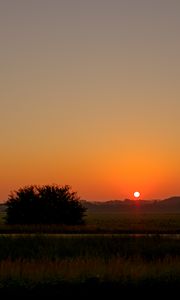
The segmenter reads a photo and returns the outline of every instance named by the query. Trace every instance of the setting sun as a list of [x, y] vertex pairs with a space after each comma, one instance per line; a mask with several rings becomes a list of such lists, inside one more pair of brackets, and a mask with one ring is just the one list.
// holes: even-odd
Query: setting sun
[[134, 196], [135, 198], [139, 198], [140, 196], [140, 194], [137, 190], [135, 193], [134, 191]]

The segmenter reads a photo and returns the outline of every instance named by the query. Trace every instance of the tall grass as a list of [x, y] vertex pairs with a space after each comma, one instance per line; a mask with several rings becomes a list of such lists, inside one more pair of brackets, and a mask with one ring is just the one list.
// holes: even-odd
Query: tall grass
[[96, 236], [86, 237], [82, 236], [70, 237], [29, 236], [19, 237], [0, 237], [0, 288], [17, 286], [32, 288], [38, 285], [62, 285], [66, 283], [73, 284], [92, 284], [100, 285], [104, 283], [108, 284], [112, 283], [122, 287], [135, 286], [151, 286], [157, 284], [175, 286], [180, 284], [180, 241], [161, 237], [142, 237], [136, 238], [112, 236]]
[[16, 236], [10, 237], [11, 236], [0, 237], [0, 261], [8, 259], [15, 260], [37, 260], [46, 259], [53, 260], [71, 258], [75, 259], [79, 257], [88, 258], [99, 258], [108, 259], [111, 257], [121, 257], [125, 258], [140, 257], [145, 260], [149, 261], [166, 258], [167, 256], [180, 257], [180, 240], [176, 240], [171, 238], [164, 238], [159, 236], [151, 237], [141, 237], [133, 238], [125, 236], [98, 236], [94, 235], [90, 236], [85, 236], [81, 235], [75, 236], [44, 236], [40, 235], [34, 236], [27, 236], [17, 237]]
[[58, 260], [52, 261], [48, 259], [45, 260], [35, 261], [20, 260], [12, 261], [10, 259], [4, 260], [0, 262], [0, 288], [9, 287], [7, 288], [16, 287], [34, 288], [39, 285], [44, 286], [48, 285], [50, 286], [67, 284], [87, 284], [92, 285], [113, 284], [117, 284], [120, 288], [133, 287], [139, 287], [162, 286], [177, 287], [180, 283], [180, 260], [177, 258], [166, 258], [162, 260], [147, 262], [138, 257], [134, 257], [133, 259], [127, 259], [119, 257], [113, 257], [107, 260], [100, 258], [86, 258], [88, 259], [82, 258]]
[[89, 282], [87, 280], [93, 280], [97, 283], [110, 282], [118, 283], [122, 286], [134, 285], [134, 286], [151, 283], [158, 282], [162, 284], [175, 284], [180, 283], [180, 260], [176, 257], [166, 258], [162, 260], [148, 262], [143, 260], [139, 257], [135, 257], [132, 259], [127, 259], [119, 257], [112, 257], [107, 260], [100, 258], [86, 258], [88, 259], [82, 258], [57, 260], [53, 261], [48, 259], [44, 260], [36, 261], [19, 260], [13, 261], [9, 259], [0, 262], [0, 277], [1, 287], [6, 285], [11, 286], [18, 283], [21, 286], [33, 286], [38, 284], [70, 282], [81, 283]]

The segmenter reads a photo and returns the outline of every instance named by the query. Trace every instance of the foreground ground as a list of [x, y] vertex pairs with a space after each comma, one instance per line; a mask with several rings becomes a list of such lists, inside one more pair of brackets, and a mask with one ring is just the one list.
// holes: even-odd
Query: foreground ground
[[[71, 227], [71, 228], [56, 226], [8, 226], [2, 223], [0, 227], [1, 232], [0, 239], [0, 293], [24, 295], [45, 295], [67, 297], [75, 293], [84, 295], [97, 294], [103, 295], [119, 293], [147, 293], [153, 293], [158, 289], [161, 294], [169, 292], [174, 293], [180, 287], [180, 240], [178, 234], [180, 230], [180, 216], [175, 214], [153, 215], [149, 214], [130, 215], [124, 214], [98, 215], [94, 214], [87, 217], [87, 225], [82, 227]], [[161, 233], [171, 233], [171, 235], [161, 235]], [[145, 233], [145, 235], [137, 235], [136, 233]], [[131, 237], [129, 233], [134, 233]]]
[[80, 236], [51, 236], [36, 236], [4, 236], [0, 238], [0, 284], [1, 290], [6, 289], [13, 290], [18, 288], [25, 289], [31, 292], [37, 289], [47, 288], [51, 288], [57, 292], [63, 290], [69, 286], [75, 289], [79, 287], [84, 288], [98, 288], [126, 290], [124, 289], [149, 289], [151, 288], [174, 289], [178, 287], [180, 283], [180, 239], [166, 238], [158, 236], [152, 237], [105, 236]]

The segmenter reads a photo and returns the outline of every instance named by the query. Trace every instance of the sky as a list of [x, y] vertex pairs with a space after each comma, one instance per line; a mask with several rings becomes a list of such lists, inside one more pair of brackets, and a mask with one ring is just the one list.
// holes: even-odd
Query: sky
[[0, 129], [1, 133], [0, 154], [0, 201], [5, 201], [11, 191], [28, 184], [69, 184], [83, 200], [106, 200], [132, 198], [134, 190], [140, 191], [142, 199], [161, 199], [175, 195], [180, 195], [180, 41], [180, 0], [174, 0], [14, 0], [0, 0]]

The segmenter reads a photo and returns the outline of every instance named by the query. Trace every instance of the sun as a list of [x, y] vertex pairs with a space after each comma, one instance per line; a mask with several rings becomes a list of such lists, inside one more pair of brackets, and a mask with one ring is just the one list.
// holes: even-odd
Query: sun
[[134, 191], [134, 196], [135, 198], [139, 198], [140, 196], [140, 192], [136, 191], [135, 193]]

